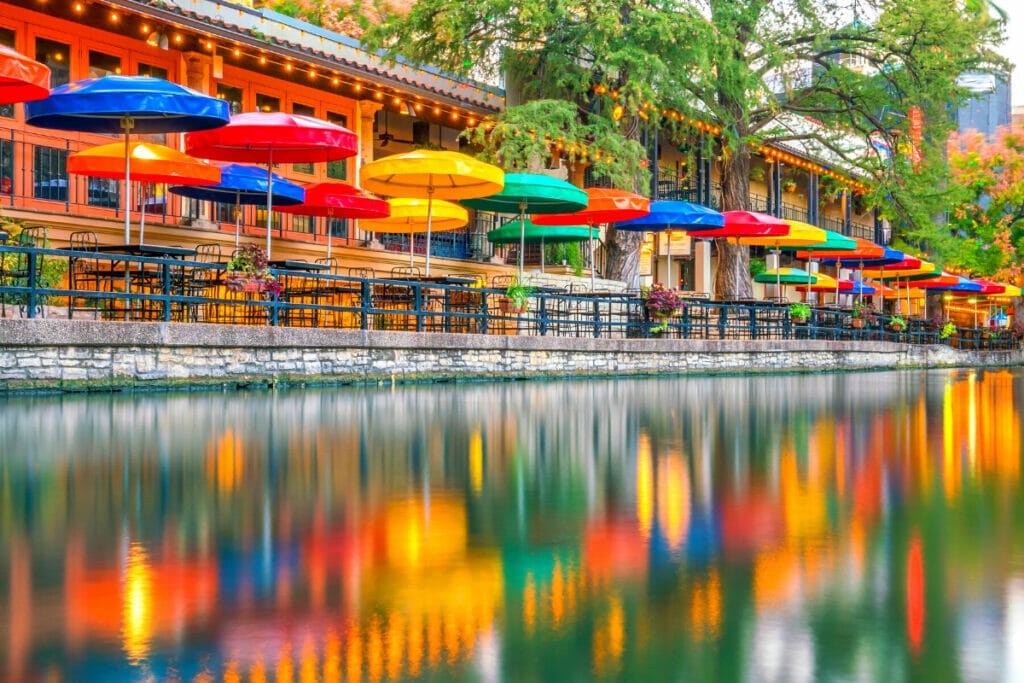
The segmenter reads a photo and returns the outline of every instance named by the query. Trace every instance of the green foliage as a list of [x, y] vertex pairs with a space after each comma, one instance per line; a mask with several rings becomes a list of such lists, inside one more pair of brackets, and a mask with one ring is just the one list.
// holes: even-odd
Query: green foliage
[[939, 334], [939, 338], [944, 340], [955, 334], [957, 331], [956, 325], [952, 322], [947, 322], [942, 327]]
[[[39, 257], [37, 263], [39, 287], [49, 289], [61, 288], [68, 269], [67, 258]], [[28, 226], [0, 215], [0, 229], [9, 234], [8, 244], [19, 246], [32, 246], [32, 243], [24, 233]], [[2, 255], [3, 264], [2, 271], [9, 274], [21, 270], [23, 266], [23, 258], [19, 254], [7, 253]], [[4, 301], [9, 304], [24, 305], [28, 295], [20, 294], [5, 294]], [[57, 296], [45, 296], [39, 301], [40, 305], [48, 305], [57, 303]], [[8, 284], [25, 286], [24, 277], [20, 281], [9, 277]], [[42, 246], [46, 248], [54, 248], [48, 239]]]
[[504, 296], [511, 301], [516, 308], [525, 308], [530, 297], [536, 292], [535, 288], [531, 286], [527, 280], [521, 280], [517, 275], [508, 286], [505, 291]]
[[755, 258], [751, 258], [749, 262], [749, 271], [752, 278], [766, 271], [766, 263], [764, 259]]
[[892, 330], [898, 332], [904, 332], [907, 328], [907, 322], [901, 315], [897, 314], [890, 319], [889, 323]]
[[582, 276], [585, 268], [585, 263], [584, 254], [581, 243], [575, 242], [570, 243], [556, 244], [545, 245], [545, 262], [549, 264], [559, 264], [564, 263], [569, 266], [577, 277]]
[[809, 306], [803, 303], [796, 302], [789, 305], [789, 311], [790, 317], [795, 320], [805, 321], [809, 318], [811, 310]]

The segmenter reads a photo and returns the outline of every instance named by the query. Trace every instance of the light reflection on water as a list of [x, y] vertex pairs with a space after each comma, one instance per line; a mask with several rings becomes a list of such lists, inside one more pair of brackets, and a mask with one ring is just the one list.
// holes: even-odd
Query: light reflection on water
[[1024, 502], [1021, 495], [1020, 373], [944, 372], [577, 382], [125, 397], [23, 398], [0, 402], [0, 679], [129, 680], [446, 680], [663, 679], [667, 672], [684, 672], [694, 680], [1024, 680], [1020, 640], [1024, 631]]

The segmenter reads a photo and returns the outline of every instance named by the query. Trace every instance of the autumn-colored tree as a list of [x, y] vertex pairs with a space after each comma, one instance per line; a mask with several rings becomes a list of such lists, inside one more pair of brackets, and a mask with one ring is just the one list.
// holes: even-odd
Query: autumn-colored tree
[[945, 244], [947, 262], [975, 273], [1014, 283], [1019, 282], [1024, 268], [1021, 257], [1024, 252], [1024, 125], [1012, 124], [998, 129], [992, 140], [986, 140], [982, 133], [969, 131], [962, 135], [952, 134], [947, 142], [947, 154], [953, 182], [959, 194], [958, 200], [950, 213], [950, 226], [954, 242]]
[[[803, 142], [898, 190], [899, 149], [891, 133], [900, 119], [887, 117], [887, 112], [905, 113], [913, 105], [924, 110], [925, 138], [945, 139], [946, 106], [962, 96], [954, 84], [957, 75], [986, 63], [1003, 27], [999, 14], [987, 0], [819, 0], [611, 0], [581, 3], [562, 0], [418, 0], [407, 13], [376, 8], [385, 21], [368, 29], [365, 38], [370, 48], [383, 48], [390, 57], [432, 64], [459, 74], [505, 80], [510, 106], [493, 124], [493, 134], [474, 136], [510, 168], [527, 163], [539, 153], [564, 155], [571, 145], [582, 162], [626, 189], [645, 190], [643, 152], [638, 143], [644, 133], [695, 134], [692, 121], [706, 122], [699, 130], [720, 170], [722, 209], [748, 209], [750, 160], [759, 145]], [[724, 297], [750, 296], [749, 249], [718, 239], [717, 294]], [[637, 272], [639, 239], [635, 233], [610, 231], [606, 276], [632, 282]], [[869, 138], [881, 136], [896, 152], [893, 162], [870, 154]], [[811, 117], [824, 125], [805, 125]]]

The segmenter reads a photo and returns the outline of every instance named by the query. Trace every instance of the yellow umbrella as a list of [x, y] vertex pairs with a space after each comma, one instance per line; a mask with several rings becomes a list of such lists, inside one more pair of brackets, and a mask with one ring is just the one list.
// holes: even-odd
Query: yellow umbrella
[[410, 266], [413, 262], [413, 234], [426, 232], [431, 222], [433, 230], [448, 231], [465, 226], [468, 222], [468, 213], [466, 209], [456, 204], [441, 200], [436, 201], [431, 204], [430, 200], [401, 198], [387, 200], [390, 207], [390, 215], [382, 218], [361, 219], [359, 225], [361, 229], [374, 232], [410, 235]]
[[1019, 297], [1023, 294], [1021, 288], [1013, 285], [1004, 284], [1005, 290], [1002, 296], [1007, 297]]
[[360, 170], [360, 181], [363, 188], [381, 195], [393, 197], [409, 197], [427, 200], [425, 211], [425, 231], [427, 235], [426, 256], [426, 276], [430, 271], [430, 238], [433, 226], [432, 203], [434, 199], [450, 200], [471, 199], [489, 196], [500, 192], [504, 186], [504, 172], [499, 168], [460, 153], [448, 151], [417, 150], [411, 152], [389, 156], [366, 164]]
[[[777, 257], [776, 269], [781, 265], [778, 261], [782, 247], [809, 247], [826, 242], [828, 237], [826, 231], [806, 223], [793, 220], [784, 221], [791, 227], [787, 235], [742, 237], [737, 239], [737, 243], [749, 246], [773, 247]], [[776, 282], [777, 289], [781, 289], [781, 282]], [[808, 280], [808, 286], [814, 283]]]

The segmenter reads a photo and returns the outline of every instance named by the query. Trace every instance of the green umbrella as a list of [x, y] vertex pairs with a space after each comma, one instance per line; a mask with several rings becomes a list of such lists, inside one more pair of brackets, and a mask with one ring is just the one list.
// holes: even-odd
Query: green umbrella
[[525, 223], [521, 220], [511, 221], [487, 233], [488, 240], [494, 244], [507, 244], [520, 243], [541, 244], [542, 253], [541, 270], [544, 270], [544, 243], [560, 243], [579, 242], [588, 240], [590, 235], [590, 229], [587, 225], [571, 226], [540, 226], [525, 218]]
[[810, 272], [795, 268], [787, 267], [767, 270], [754, 276], [754, 281], [759, 283], [784, 285], [788, 284], [801, 285], [814, 285], [817, 281], [817, 276]]
[[[836, 232], [828, 230], [823, 230], [826, 234], [826, 242], [803, 248], [796, 246], [782, 246], [780, 249], [784, 251], [807, 251], [807, 261], [810, 262], [814, 251], [828, 252], [837, 251], [843, 252], [856, 250], [858, 246], [857, 242], [853, 239], [842, 235]], [[839, 300], [839, 291], [838, 287], [839, 277], [839, 267], [837, 264], [836, 271], [836, 278], [837, 286], [835, 294], [837, 307]]]
[[[522, 228], [527, 228], [525, 214], [557, 214], [572, 213], [588, 207], [588, 196], [585, 191], [565, 181], [547, 175], [526, 173], [527, 174], [506, 174], [502, 191], [488, 197], [463, 200], [461, 203], [470, 208], [499, 213], [519, 213]], [[519, 271], [523, 274], [523, 252], [525, 248], [526, 237], [525, 231], [520, 234]]]

